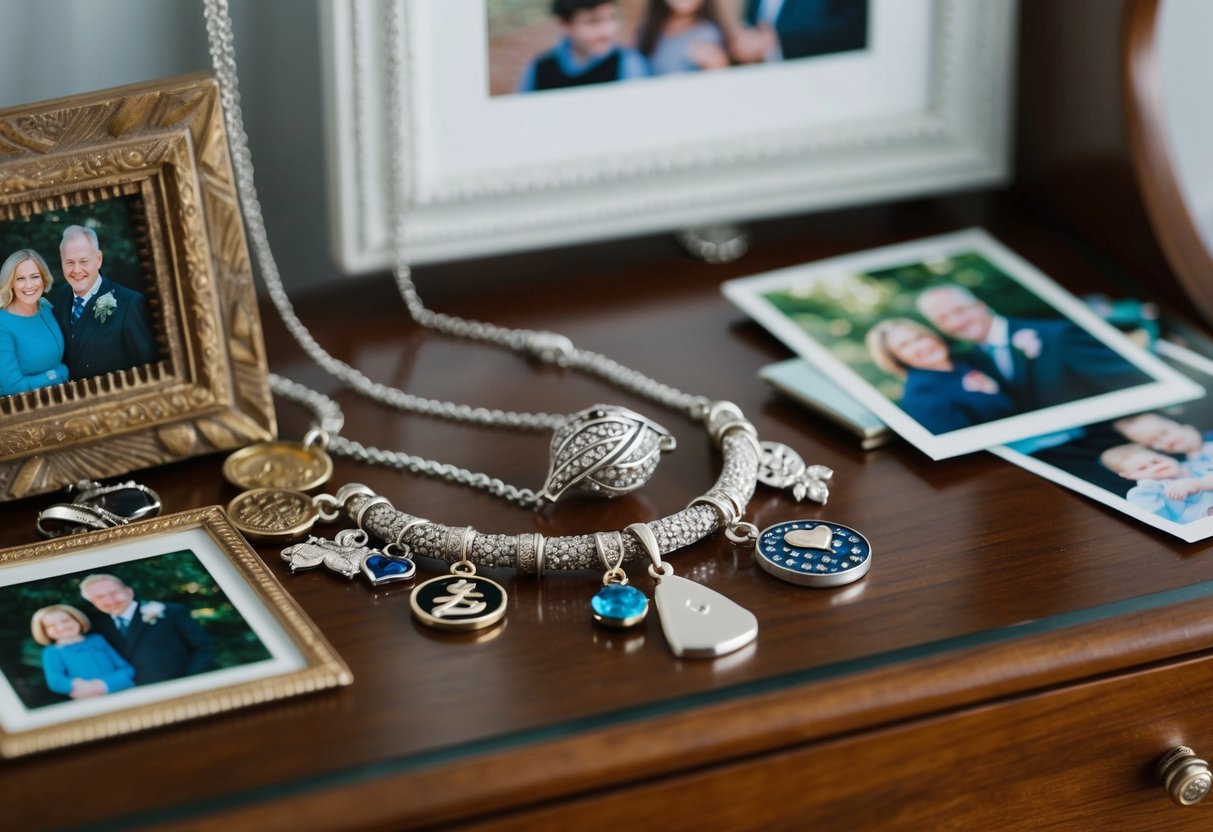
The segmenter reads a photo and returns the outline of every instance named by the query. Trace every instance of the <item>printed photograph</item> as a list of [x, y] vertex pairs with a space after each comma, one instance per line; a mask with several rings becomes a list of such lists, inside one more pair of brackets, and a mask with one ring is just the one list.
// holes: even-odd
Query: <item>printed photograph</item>
[[487, 0], [489, 92], [495, 96], [631, 81], [804, 59], [868, 48], [869, 0]]
[[144, 262], [141, 198], [131, 194], [0, 221], [0, 377], [0, 397], [132, 369], [157, 362], [161, 356], [152, 309], [157, 307], [150, 265]]
[[[994, 450], [1000, 457], [1189, 542], [1213, 537], [1213, 397], [1207, 396], [1179, 405], [1156, 408]], [[1161, 340], [1155, 348], [1168, 364], [1206, 388], [1213, 383], [1213, 360], [1206, 356]]]
[[981, 231], [971, 231], [858, 254], [727, 283], [723, 291], [738, 305], [868, 407], [895, 430], [937, 460], [1119, 416], [1138, 410], [1144, 397], [1161, 405], [1196, 398], [1203, 389], [1137, 346], [1046, 277]]
[[192, 550], [182, 550], [129, 562], [0, 587], [0, 604], [7, 612], [0, 624], [0, 670], [25, 710], [56, 708], [70, 712], [73, 704], [103, 698], [270, 659], [271, 653]]

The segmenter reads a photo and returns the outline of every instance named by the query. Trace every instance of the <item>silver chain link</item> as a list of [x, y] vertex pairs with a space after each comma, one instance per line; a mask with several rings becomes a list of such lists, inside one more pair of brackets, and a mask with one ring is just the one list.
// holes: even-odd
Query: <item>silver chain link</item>
[[[252, 158], [243, 124], [231, 18], [227, 0], [204, 0], [211, 59], [220, 87], [220, 97], [229, 139], [236, 183], [249, 236], [267, 291], [289, 332], [313, 361], [348, 387], [366, 397], [397, 409], [455, 422], [527, 430], [557, 430], [568, 417], [557, 414], [507, 411], [420, 397], [373, 380], [323, 349], [298, 317], [287, 294], [269, 242], [254, 181]], [[405, 173], [399, 152], [389, 153], [393, 236], [395, 258], [394, 279], [411, 318], [422, 327], [460, 339], [493, 345], [598, 377], [615, 386], [700, 421], [707, 412], [711, 400], [683, 392], [598, 353], [576, 347], [564, 336], [551, 332], [510, 328], [435, 312], [424, 305], [416, 289], [405, 255], [404, 229], [407, 212]], [[276, 376], [274, 391], [311, 408], [330, 437], [329, 450], [367, 462], [429, 475], [475, 487], [524, 506], [534, 507], [537, 494], [479, 473], [400, 452], [377, 449], [343, 438], [323, 426], [326, 419], [344, 422], [337, 404], [324, 395]], [[403, 142], [404, 97], [402, 90], [404, 27], [400, 5], [392, 0], [384, 0], [387, 46], [389, 132], [393, 142]]]
[[482, 490], [527, 509], [535, 509], [542, 503], [536, 491], [515, 486], [485, 474], [398, 451], [385, 450], [366, 445], [339, 435], [344, 423], [344, 416], [337, 402], [320, 392], [270, 372], [268, 381], [274, 393], [304, 406], [312, 412], [317, 425], [327, 436], [327, 451], [335, 455], [453, 482]]

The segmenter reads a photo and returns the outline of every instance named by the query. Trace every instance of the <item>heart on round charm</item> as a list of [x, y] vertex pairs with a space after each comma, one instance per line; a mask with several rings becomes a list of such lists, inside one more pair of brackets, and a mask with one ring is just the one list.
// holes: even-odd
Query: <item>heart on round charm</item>
[[802, 586], [825, 588], [844, 585], [860, 579], [869, 571], [872, 560], [872, 546], [862, 534], [850, 527], [826, 521], [802, 520], [780, 523], [763, 530], [756, 541], [756, 562], [766, 572], [782, 580]]
[[415, 576], [416, 566], [410, 558], [390, 556], [376, 550], [367, 555], [361, 562], [361, 571], [374, 586], [411, 579]]

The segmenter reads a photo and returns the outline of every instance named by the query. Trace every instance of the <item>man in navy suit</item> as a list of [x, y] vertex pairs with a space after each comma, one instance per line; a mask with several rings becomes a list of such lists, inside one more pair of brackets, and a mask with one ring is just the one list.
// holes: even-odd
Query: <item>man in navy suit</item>
[[212, 639], [181, 604], [136, 600], [135, 591], [116, 576], [105, 574], [93, 574], [83, 580], [80, 587], [82, 596], [96, 608], [98, 613], [90, 617], [94, 630], [108, 640], [134, 668], [136, 685], [145, 685], [200, 673], [213, 669], [214, 652]]
[[867, 48], [868, 0], [747, 0], [743, 13], [744, 28], [735, 34], [731, 47], [732, 56], [738, 63], [756, 63], [765, 61], [788, 60]]
[[925, 290], [917, 299], [918, 310], [941, 332], [968, 344], [988, 355], [1008, 385], [1008, 391], [1020, 412], [1049, 407], [1150, 382], [1151, 377], [1083, 329], [1067, 319], [1033, 320], [1004, 317], [996, 314], [967, 289], [959, 285], [947, 284]]
[[142, 294], [113, 282], [100, 274], [103, 256], [95, 231], [86, 227], [74, 225], [65, 229], [60, 248], [62, 268], [67, 286], [53, 297], [53, 311], [66, 340], [64, 361], [73, 380], [106, 374], [154, 362], [158, 356], [147, 303]]

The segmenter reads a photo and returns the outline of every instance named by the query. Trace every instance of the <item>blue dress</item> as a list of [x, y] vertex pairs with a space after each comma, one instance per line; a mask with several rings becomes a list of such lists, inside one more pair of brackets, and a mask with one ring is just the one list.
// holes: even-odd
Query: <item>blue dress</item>
[[87, 634], [82, 641], [64, 645], [50, 645], [43, 650], [42, 663], [47, 685], [51, 691], [64, 695], [70, 694], [73, 678], [102, 679], [111, 693], [133, 687], [134, 683], [134, 668], [124, 660], [104, 638], [95, 634]]
[[709, 21], [699, 21], [682, 32], [674, 35], [664, 35], [658, 38], [652, 54], [648, 57], [650, 69], [654, 76], [699, 71], [700, 67], [693, 60], [690, 53], [694, 44], [705, 42], [721, 48], [724, 48], [724, 37], [719, 27]]
[[[913, 368], [908, 370], [904, 391], [900, 404], [904, 412], [933, 434], [937, 435], [1008, 417], [1019, 411], [1012, 399], [992, 375], [980, 371], [965, 363], [954, 362], [954, 370], [942, 371]], [[992, 381], [997, 389], [993, 392], [966, 389], [965, 378], [971, 373], [979, 375], [987, 383]]]
[[15, 315], [7, 309], [0, 309], [0, 395], [8, 395], [63, 383], [68, 380], [68, 371], [63, 361], [65, 344], [62, 332], [54, 317], [50, 303], [46, 298], [40, 298], [38, 312], [31, 316]]

